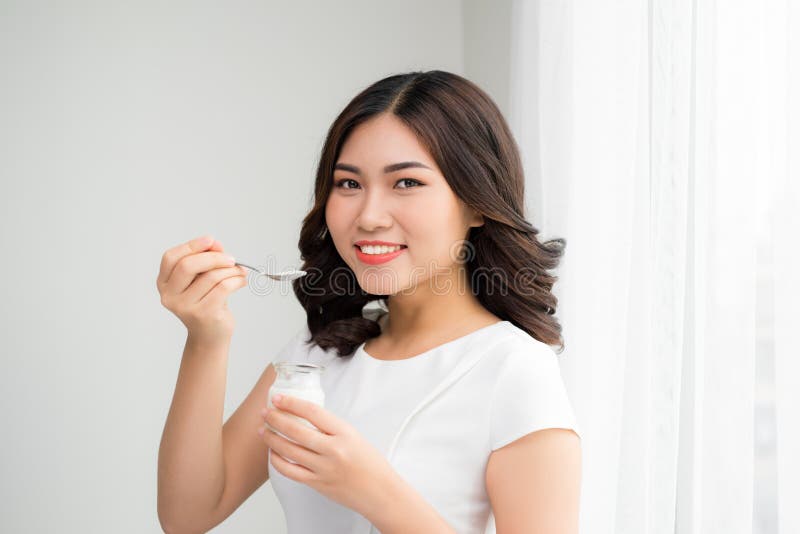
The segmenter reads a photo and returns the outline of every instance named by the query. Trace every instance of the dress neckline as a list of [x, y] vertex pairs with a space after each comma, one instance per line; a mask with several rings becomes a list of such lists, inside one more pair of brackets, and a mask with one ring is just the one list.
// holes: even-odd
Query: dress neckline
[[375, 362], [380, 365], [403, 364], [401, 363], [415, 360], [420, 361], [426, 360], [429, 355], [441, 349], [466, 340], [478, 334], [506, 323], [511, 324], [506, 320], [502, 320], [479, 328], [452, 340], [443, 343], [413, 356], [407, 358], [388, 360], [377, 358], [371, 355], [365, 350], [366, 340], [357, 347], [355, 354], [362, 356], [362, 359]]

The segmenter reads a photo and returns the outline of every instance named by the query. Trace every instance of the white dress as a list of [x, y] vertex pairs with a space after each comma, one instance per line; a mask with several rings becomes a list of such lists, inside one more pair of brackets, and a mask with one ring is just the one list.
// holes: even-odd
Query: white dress
[[[546, 428], [569, 428], [581, 435], [560, 372], [556, 354], [551, 347], [535, 339], [507, 320], [482, 328], [408, 359], [388, 361], [374, 358], [364, 351], [364, 342], [348, 357], [338, 357], [334, 349], [327, 351], [303, 343], [311, 337], [307, 325], [299, 330], [272, 361], [297, 361], [319, 364], [325, 367], [321, 380], [325, 396], [325, 408], [354, 426], [370, 443], [384, 454], [396, 471], [420, 493], [459, 534], [494, 533], [494, 523], [485, 483], [485, 470], [491, 452], [531, 432]], [[374, 534], [378, 532], [362, 515], [329, 499], [312, 488], [283, 476], [269, 462], [269, 479], [284, 511], [288, 534]]]

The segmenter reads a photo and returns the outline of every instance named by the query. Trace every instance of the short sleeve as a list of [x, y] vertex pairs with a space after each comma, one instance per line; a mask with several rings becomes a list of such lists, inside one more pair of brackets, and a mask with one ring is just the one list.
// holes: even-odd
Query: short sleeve
[[545, 346], [512, 352], [508, 355], [506, 361], [502, 364], [492, 399], [490, 433], [491, 450], [495, 450], [529, 433], [546, 428], [562, 428], [573, 429], [580, 437], [580, 431], [561, 374], [556, 355], [550, 348]]
[[311, 334], [308, 326], [304, 324], [299, 330], [297, 330], [272, 359], [273, 364], [285, 361], [299, 361], [303, 362], [308, 361], [309, 346], [307, 345], [306, 341], [310, 340]]

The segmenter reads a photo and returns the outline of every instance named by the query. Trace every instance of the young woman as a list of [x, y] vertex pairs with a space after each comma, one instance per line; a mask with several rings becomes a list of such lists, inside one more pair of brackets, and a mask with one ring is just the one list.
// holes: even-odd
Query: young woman
[[[524, 176], [516, 144], [503, 117], [487, 94], [465, 78], [441, 70], [394, 75], [376, 82], [357, 95], [336, 118], [327, 135], [317, 171], [314, 206], [303, 221], [299, 246], [307, 275], [293, 282], [296, 296], [307, 313], [307, 321], [273, 360], [309, 362], [324, 366], [325, 408], [288, 396], [267, 414], [263, 407], [276, 373], [271, 363], [245, 401], [220, 430], [227, 352], [233, 323], [223, 299], [242, 284], [243, 272], [225, 265], [221, 244], [193, 241], [165, 253], [159, 280], [163, 304], [181, 316], [190, 334], [159, 455], [159, 516], [166, 531], [206, 531], [226, 518], [269, 478], [283, 507], [290, 534], [428, 532], [482, 533], [494, 523], [497, 533], [577, 533], [581, 470], [580, 432], [551, 345], [563, 349], [552, 286], [565, 240], [540, 242], [524, 215]], [[289, 413], [309, 420], [319, 431], [291, 419]], [[292, 441], [264, 428], [266, 422]]]

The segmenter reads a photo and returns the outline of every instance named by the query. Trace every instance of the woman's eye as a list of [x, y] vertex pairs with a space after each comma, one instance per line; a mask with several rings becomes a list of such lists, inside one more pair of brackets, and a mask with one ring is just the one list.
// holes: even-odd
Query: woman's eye
[[[397, 182], [398, 184], [402, 182], [410, 182], [416, 184], [414, 187], [421, 185], [422, 185], [421, 182], [418, 181], [413, 179], [403, 178], [405, 179], [401, 179]], [[403, 187], [406, 189], [411, 188], [409, 187]]]
[[343, 179], [338, 181], [335, 185], [337, 188], [348, 189], [353, 189], [350, 187], [344, 187], [343, 184], [347, 182], [351, 182], [356, 183], [354, 180], [350, 179]]

